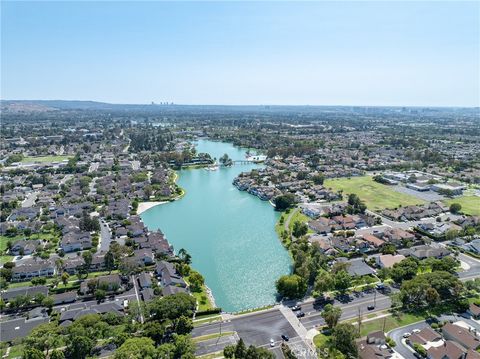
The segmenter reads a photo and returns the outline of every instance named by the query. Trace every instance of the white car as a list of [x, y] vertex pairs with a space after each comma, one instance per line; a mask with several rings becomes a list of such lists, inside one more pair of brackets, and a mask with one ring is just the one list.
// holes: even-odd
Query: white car
[[270, 346], [273, 347], [275, 346], [275, 341], [272, 339], [270, 339]]
[[415, 334], [420, 332], [422, 330], [418, 329], [413, 329], [412, 332], [415, 333]]
[[403, 334], [403, 338], [407, 338], [411, 336], [411, 333], [407, 332]]

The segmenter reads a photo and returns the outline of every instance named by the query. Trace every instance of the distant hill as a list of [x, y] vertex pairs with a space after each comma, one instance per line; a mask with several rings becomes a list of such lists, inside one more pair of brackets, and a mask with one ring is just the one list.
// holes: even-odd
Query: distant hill
[[21, 113], [42, 112], [57, 111], [57, 109], [53, 107], [48, 106], [44, 104], [26, 102], [18, 101], [2, 101], [0, 108], [3, 113], [16, 113], [20, 114]]
[[91, 101], [62, 100], [2, 100], [1, 103], [2, 107], [6, 106], [11, 107], [16, 107], [35, 108], [35, 106], [52, 109], [70, 110], [73, 109], [106, 109], [111, 108], [116, 105], [106, 103]]

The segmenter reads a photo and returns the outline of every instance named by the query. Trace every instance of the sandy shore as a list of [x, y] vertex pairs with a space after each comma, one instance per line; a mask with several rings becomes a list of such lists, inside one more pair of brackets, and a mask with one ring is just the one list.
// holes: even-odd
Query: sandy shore
[[140, 214], [149, 209], [156, 206], [161, 204], [168, 203], [168, 201], [162, 201], [160, 202], [140, 202], [138, 206], [137, 213], [138, 214]]

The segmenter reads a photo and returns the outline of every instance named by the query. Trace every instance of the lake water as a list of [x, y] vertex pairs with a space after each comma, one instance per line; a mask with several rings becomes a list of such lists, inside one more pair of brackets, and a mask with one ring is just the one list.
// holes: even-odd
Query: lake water
[[[203, 169], [180, 170], [178, 184], [186, 190], [186, 195], [180, 200], [154, 207], [142, 213], [141, 217], [150, 230], [161, 229], [177, 253], [180, 248], [185, 248], [192, 256], [192, 267], [202, 273], [215, 298], [216, 305], [229, 312], [267, 305], [275, 302], [275, 282], [278, 277], [290, 273], [291, 259], [273, 230], [279, 215], [268, 202], [260, 200], [256, 197], [238, 190], [232, 185], [232, 181], [240, 172], [247, 171], [260, 166], [253, 164], [218, 169], [216, 172]], [[199, 140], [197, 144], [197, 152], [206, 152], [217, 159], [226, 153], [234, 160], [245, 160], [245, 150], [227, 143]]]

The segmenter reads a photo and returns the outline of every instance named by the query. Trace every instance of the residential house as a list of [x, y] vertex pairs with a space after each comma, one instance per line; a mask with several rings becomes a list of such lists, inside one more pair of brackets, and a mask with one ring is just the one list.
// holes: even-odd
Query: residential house
[[56, 269], [53, 261], [49, 260], [45, 260], [38, 258], [30, 258], [24, 261], [23, 261], [12, 268], [12, 281], [16, 282], [21, 281], [25, 281], [30, 280], [37, 277], [49, 277], [55, 275]]
[[405, 256], [411, 256], [417, 259], [422, 260], [428, 258], [442, 258], [451, 254], [450, 250], [444, 247], [433, 247], [430, 245], [423, 245], [419, 246], [416, 246], [398, 251]]
[[427, 359], [465, 359], [466, 350], [462, 346], [455, 342], [450, 340], [446, 340], [443, 345], [437, 347], [433, 346], [427, 350]]
[[169, 286], [173, 286], [186, 288], [187, 284], [182, 277], [177, 271], [173, 264], [169, 262], [164, 261], [160, 261], [156, 267], [156, 273], [161, 283], [164, 287]]
[[46, 296], [48, 295], [48, 287], [44, 286], [36, 286], [32, 287], [22, 287], [9, 289], [2, 291], [0, 296], [5, 303], [20, 296], [25, 296], [34, 297], [40, 294]]
[[19, 318], [0, 322], [0, 337], [2, 342], [11, 342], [25, 337], [29, 335], [32, 330], [38, 326], [49, 322], [49, 317], [44, 317], [42, 316], [31, 319], [28, 319], [24, 317]]
[[473, 318], [477, 320], [480, 319], [480, 306], [476, 305], [475, 303], [471, 303], [469, 307], [468, 312]]
[[393, 267], [393, 265], [400, 262], [404, 259], [405, 259], [405, 256], [398, 254], [399, 255], [386, 254], [385, 255], [381, 255], [377, 257], [376, 258], [376, 264], [381, 268], [389, 268]]
[[13, 243], [12, 246], [9, 251], [11, 254], [16, 256], [21, 255], [30, 255], [34, 253], [40, 245], [42, 243], [38, 240], [18, 240]]
[[61, 242], [60, 247], [65, 253], [76, 251], [80, 251], [92, 248], [92, 239], [90, 233], [84, 231], [77, 230], [71, 231], [63, 235]]
[[363, 240], [364, 240], [369, 243], [369, 244], [375, 248], [380, 248], [385, 242], [384, 240], [377, 237], [371, 234], [366, 233], [368, 234], [362, 234]]
[[413, 344], [417, 344], [430, 347], [431, 346], [437, 346], [436, 343], [438, 343], [442, 341], [442, 336], [436, 331], [429, 327], [425, 327], [417, 333], [412, 333], [412, 334], [408, 339], [409, 343]]
[[445, 339], [454, 341], [460, 344], [466, 349], [471, 349], [475, 350], [480, 348], [480, 338], [476, 334], [476, 333], [457, 325], [450, 323], [446, 323], [442, 328], [442, 333]]

